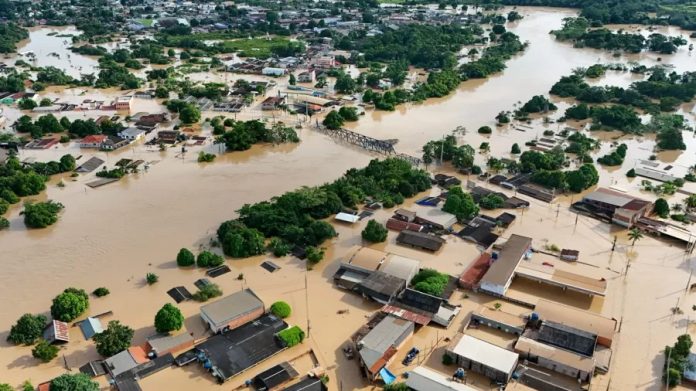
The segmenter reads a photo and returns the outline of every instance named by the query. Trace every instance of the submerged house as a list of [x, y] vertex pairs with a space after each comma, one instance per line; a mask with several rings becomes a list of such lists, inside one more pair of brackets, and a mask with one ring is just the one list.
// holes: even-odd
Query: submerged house
[[503, 246], [502, 250], [498, 253], [494, 253], [491, 259], [492, 263], [480, 281], [480, 285], [479, 289], [491, 294], [503, 296], [509, 287], [515, 274], [515, 270], [522, 259], [531, 250], [532, 239], [524, 236], [513, 234]]
[[398, 351], [406, 341], [413, 334], [414, 328], [414, 323], [409, 321], [392, 316], [386, 316], [371, 330], [363, 337], [356, 342], [360, 365], [364, 375], [371, 381], [375, 381], [381, 376], [380, 372], [392, 362]]
[[650, 213], [652, 209], [652, 203], [648, 201], [633, 197], [623, 193], [603, 188], [597, 190], [584, 196], [581, 203], [593, 213], [610, 219], [612, 223], [629, 228], [633, 226], [638, 219]]
[[399, 233], [396, 240], [398, 244], [406, 245], [431, 251], [438, 251], [446, 241], [442, 238], [438, 236], [415, 231], [404, 230]]
[[203, 306], [200, 309], [201, 317], [209, 326], [214, 333], [222, 332], [233, 329], [262, 316], [265, 311], [264, 303], [256, 295], [251, 289], [245, 289]]
[[453, 340], [453, 341], [447, 349], [447, 354], [454, 358], [455, 364], [467, 371], [471, 371], [487, 377], [498, 384], [505, 384], [510, 380], [518, 362], [519, 357], [517, 353], [513, 352], [466, 334], [461, 334]]

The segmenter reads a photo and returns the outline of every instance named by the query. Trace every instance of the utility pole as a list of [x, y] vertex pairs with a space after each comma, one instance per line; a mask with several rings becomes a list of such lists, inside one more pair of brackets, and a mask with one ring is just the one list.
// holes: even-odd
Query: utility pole
[[617, 240], [617, 236], [614, 236], [613, 244], [612, 245], [612, 250], [610, 251], [614, 252], [615, 250]]
[[306, 337], [309, 338], [310, 334], [310, 329], [309, 310], [308, 291], [307, 274], [307, 270], [305, 270], [305, 289], [306, 309], [306, 314], [307, 330]]

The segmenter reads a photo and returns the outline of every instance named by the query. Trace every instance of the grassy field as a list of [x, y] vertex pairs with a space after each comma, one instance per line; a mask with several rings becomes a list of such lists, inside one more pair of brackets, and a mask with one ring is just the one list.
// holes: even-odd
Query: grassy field
[[222, 43], [227, 50], [231, 50], [237, 52], [240, 57], [249, 57], [266, 58], [270, 56], [272, 52], [271, 51], [273, 47], [286, 45], [289, 41], [288, 39], [284, 38], [275, 37], [267, 39], [265, 38], [260, 38], [228, 40]]
[[153, 20], [151, 19], [138, 19], [138, 22], [144, 26], [147, 27], [151, 27], [153, 23]]

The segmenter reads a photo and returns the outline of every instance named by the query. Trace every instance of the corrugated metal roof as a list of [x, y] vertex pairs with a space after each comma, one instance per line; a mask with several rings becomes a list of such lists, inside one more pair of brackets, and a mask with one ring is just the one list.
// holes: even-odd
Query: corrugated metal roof
[[503, 249], [499, 253], [498, 259], [494, 261], [486, 273], [481, 280], [481, 283], [488, 283], [494, 285], [505, 285], [508, 280], [512, 277], [515, 269], [526, 252], [531, 247], [532, 239], [524, 236], [513, 234], [504, 245]]
[[249, 289], [246, 289], [220, 299], [212, 303], [202, 306], [200, 310], [209, 320], [218, 325], [223, 324], [241, 315], [255, 310], [264, 306], [263, 302]]
[[515, 367], [518, 361], [518, 354], [507, 350], [469, 335], [463, 335], [459, 341], [451, 351], [455, 354], [507, 374], [511, 374]]
[[408, 388], [417, 391], [475, 391], [477, 390], [464, 384], [456, 382], [451, 380], [451, 376], [446, 376], [425, 367], [417, 367], [408, 373], [408, 377], [405, 382]]

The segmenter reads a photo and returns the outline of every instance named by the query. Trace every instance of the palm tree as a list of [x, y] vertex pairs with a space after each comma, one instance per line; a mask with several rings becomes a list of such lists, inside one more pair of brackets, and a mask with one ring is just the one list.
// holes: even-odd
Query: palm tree
[[634, 246], [636, 241], [642, 238], [643, 238], [643, 234], [641, 232], [638, 228], [633, 228], [629, 231], [628, 236], [630, 240], [631, 238], [632, 242], [632, 247]]

